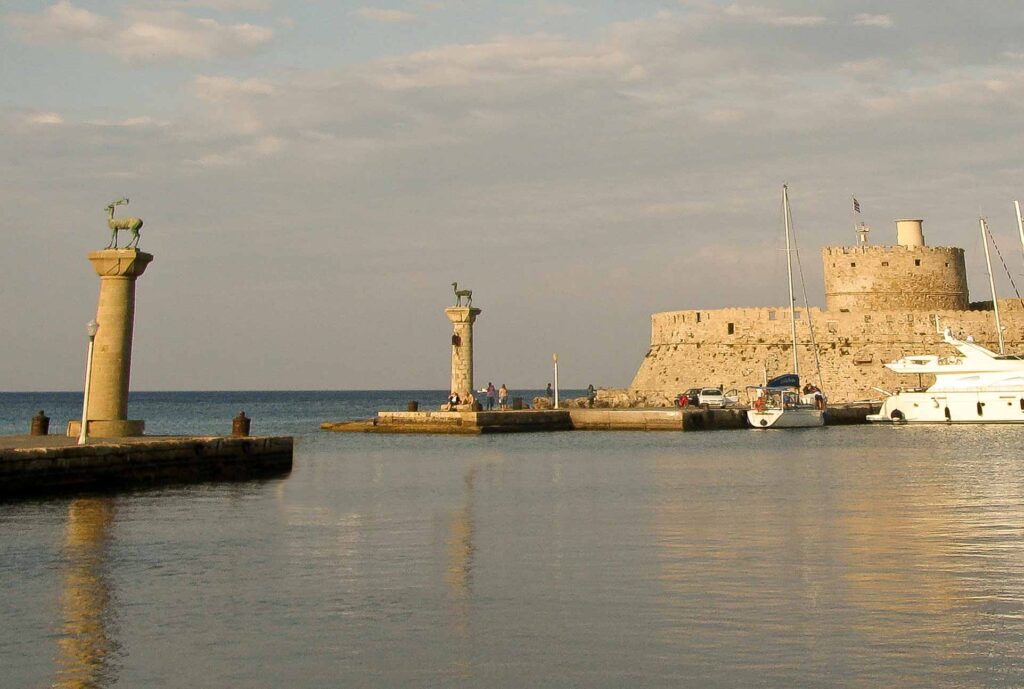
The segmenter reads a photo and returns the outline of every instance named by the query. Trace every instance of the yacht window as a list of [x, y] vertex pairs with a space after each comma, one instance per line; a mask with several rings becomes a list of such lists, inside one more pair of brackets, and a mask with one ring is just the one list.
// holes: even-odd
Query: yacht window
[[1024, 398], [1021, 398], [1020, 401], [1020, 406], [1022, 411], [1024, 411]]

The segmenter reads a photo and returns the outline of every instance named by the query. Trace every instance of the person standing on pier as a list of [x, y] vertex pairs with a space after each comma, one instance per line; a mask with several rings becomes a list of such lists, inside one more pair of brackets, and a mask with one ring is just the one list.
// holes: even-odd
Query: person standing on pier
[[504, 411], [508, 409], [507, 398], [508, 400], [508, 390], [504, 382], [499, 389], [498, 394], [499, 408]]
[[554, 396], [554, 394], [551, 383], [548, 383], [547, 386], [546, 391], [546, 395], [548, 398], [553, 400]]
[[489, 382], [486, 389], [487, 405], [488, 411], [493, 410], [496, 392], [496, 388], [494, 387], [492, 382]]

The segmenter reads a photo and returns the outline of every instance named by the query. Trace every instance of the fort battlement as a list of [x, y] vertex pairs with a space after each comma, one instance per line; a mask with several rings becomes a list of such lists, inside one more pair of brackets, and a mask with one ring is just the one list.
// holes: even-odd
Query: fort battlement
[[[666, 312], [651, 315], [651, 345], [630, 387], [633, 392], [654, 402], [665, 403], [686, 388], [704, 385], [720, 385], [727, 389], [740, 389], [793, 368], [789, 309], [768, 307]], [[948, 326], [963, 338], [971, 334], [981, 345], [994, 349], [998, 347], [992, 312], [955, 310], [915, 311], [836, 312], [799, 309], [797, 355], [805, 379], [816, 379], [815, 350], [825, 386], [832, 401], [850, 401], [881, 397], [874, 387], [890, 390], [916, 383], [885, 369], [882, 364], [910, 354], [932, 353], [951, 355], [957, 353], [944, 343], [938, 328]], [[999, 300], [1009, 350], [1024, 348], [1024, 310], [1018, 300]], [[806, 322], [808, 314], [814, 327], [814, 345]]]
[[[963, 248], [925, 246], [921, 220], [897, 220], [897, 245], [830, 246], [822, 248], [826, 308], [795, 309], [798, 335], [797, 353], [804, 378], [813, 378], [820, 361], [823, 382], [833, 402], [881, 397], [876, 387], [890, 390], [916, 382], [902, 379], [881, 365], [905, 355], [927, 353], [956, 354], [943, 341], [937, 327], [948, 326], [962, 336], [972, 335], [981, 345], [996, 349], [997, 338], [991, 310], [970, 305]], [[687, 387], [716, 385], [739, 389], [792, 369], [792, 343], [789, 307], [744, 307], [707, 310], [685, 310], [652, 314], [651, 345], [631, 385], [631, 393], [654, 403], [666, 403]], [[1011, 351], [1024, 347], [1024, 308], [1018, 300], [1000, 300], [1006, 343]], [[814, 341], [812, 345], [808, 320], [814, 325]]]

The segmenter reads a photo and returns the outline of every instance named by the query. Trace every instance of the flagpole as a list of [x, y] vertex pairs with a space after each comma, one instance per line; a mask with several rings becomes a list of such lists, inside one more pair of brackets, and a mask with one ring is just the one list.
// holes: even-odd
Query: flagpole
[[856, 199], [855, 195], [851, 195], [852, 205], [851, 215], [855, 232], [855, 237], [858, 237], [857, 245], [860, 245], [859, 239], [859, 231], [857, 219], [859, 211], [858, 210], [858, 203]]

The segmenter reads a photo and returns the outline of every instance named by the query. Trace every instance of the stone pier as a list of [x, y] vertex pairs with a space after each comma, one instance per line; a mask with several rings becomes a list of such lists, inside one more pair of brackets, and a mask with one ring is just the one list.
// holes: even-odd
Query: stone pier
[[464, 401], [474, 391], [473, 380], [473, 325], [477, 316], [481, 313], [481, 309], [470, 307], [455, 306], [445, 309], [446, 315], [453, 325], [451, 365], [451, 381], [450, 390], [457, 393]]
[[144, 420], [128, 420], [128, 401], [134, 318], [136, 281], [153, 259], [153, 255], [134, 249], [109, 249], [89, 253], [88, 257], [100, 279], [100, 286], [96, 320], [99, 325], [94, 344], [91, 381], [87, 414], [89, 436], [104, 437], [122, 437], [143, 435]]

